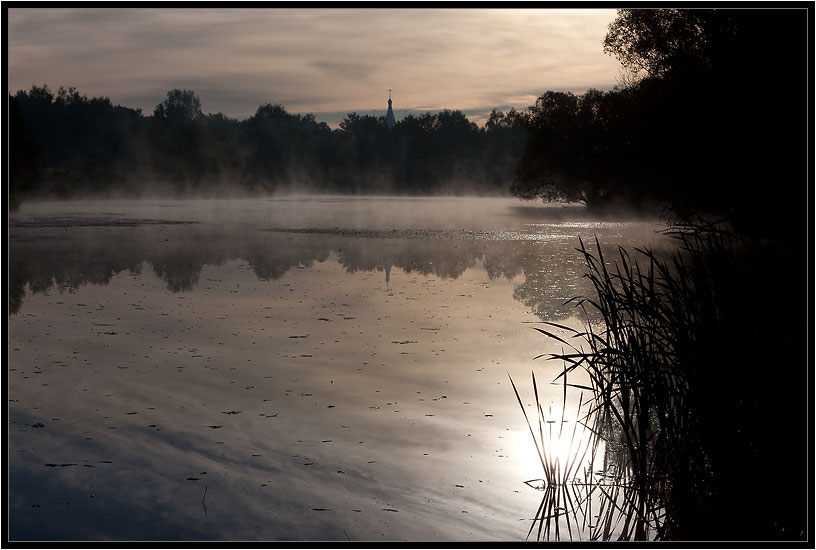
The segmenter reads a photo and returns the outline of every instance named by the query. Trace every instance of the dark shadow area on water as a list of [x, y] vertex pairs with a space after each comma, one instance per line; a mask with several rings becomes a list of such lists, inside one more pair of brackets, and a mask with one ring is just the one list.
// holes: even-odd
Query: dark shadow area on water
[[[14, 519], [10, 526], [9, 539], [13, 541], [55, 541], [148, 540], [180, 541], [185, 540], [210, 540], [216, 537], [211, 526], [208, 528], [181, 516], [170, 502], [155, 501], [146, 507], [137, 495], [129, 495], [125, 486], [114, 492], [102, 488], [98, 480], [82, 489], [75, 483], [62, 483], [60, 468], [44, 468], [45, 472], [40, 474], [24, 468], [10, 470], [9, 498], [10, 508], [8, 512]], [[200, 503], [191, 502], [187, 514], [200, 511]], [[79, 469], [84, 466], [80, 464], [68, 468]]]

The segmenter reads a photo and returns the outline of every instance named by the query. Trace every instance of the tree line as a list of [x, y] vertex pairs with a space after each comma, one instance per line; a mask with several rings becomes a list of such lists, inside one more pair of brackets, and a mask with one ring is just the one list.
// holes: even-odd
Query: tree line
[[148, 117], [138, 109], [112, 105], [108, 98], [88, 98], [72, 88], [54, 93], [45, 85], [9, 96], [10, 184], [12, 206], [26, 196], [116, 192], [222, 194], [236, 192], [266, 193], [290, 189], [343, 193], [421, 194], [458, 191], [511, 192], [520, 198], [580, 202], [594, 209], [621, 205], [653, 211], [666, 206], [679, 216], [725, 215], [743, 229], [782, 227], [805, 217], [804, 211], [790, 216], [784, 202], [802, 195], [806, 182], [808, 85], [807, 78], [807, 9], [621, 9], [610, 26], [602, 47], [623, 65], [623, 82], [610, 91], [589, 90], [581, 94], [547, 91], [527, 110], [494, 111], [482, 129], [457, 110], [406, 116], [389, 130], [383, 117], [350, 113], [334, 131], [311, 115], [292, 114], [279, 104], [263, 104], [249, 119], [237, 120], [221, 114], [204, 114], [194, 91], [173, 89]]
[[669, 206], [679, 216], [726, 216], [742, 231], [768, 231], [804, 222], [806, 212], [788, 201], [806, 196], [809, 89], [807, 80], [808, 14], [804, 9], [621, 9], [609, 27], [603, 50], [621, 60], [624, 82], [611, 91], [590, 90], [582, 94], [547, 91], [521, 118], [529, 134], [512, 189], [519, 197], [578, 201], [597, 208], [617, 204], [639, 207]]
[[376, 193], [409, 194], [472, 192], [496, 194], [507, 190], [520, 156], [526, 133], [515, 110], [505, 113], [494, 109], [485, 127], [480, 128], [457, 109], [407, 116], [389, 130], [384, 117], [349, 113], [335, 130], [311, 114], [293, 114], [277, 103], [260, 105], [254, 115], [242, 121], [221, 114], [203, 114], [200, 99], [192, 90], [172, 89], [148, 117], [141, 110], [115, 105], [106, 97], [89, 98], [72, 88], [52, 92], [46, 84], [9, 96], [10, 168], [10, 197], [13, 205], [27, 198], [47, 195], [61, 197], [113, 193], [181, 195], [191, 193], [219, 196], [234, 193], [267, 193], [292, 190], [340, 193]]

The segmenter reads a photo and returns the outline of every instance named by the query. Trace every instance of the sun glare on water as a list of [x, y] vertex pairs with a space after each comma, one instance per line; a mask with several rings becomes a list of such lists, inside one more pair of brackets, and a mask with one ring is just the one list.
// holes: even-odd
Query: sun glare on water
[[535, 442], [529, 430], [513, 431], [510, 438], [521, 473], [525, 480], [546, 479], [545, 465], [560, 483], [583, 480], [592, 462], [592, 447], [593, 439], [590, 431], [579, 423], [576, 427], [574, 419], [564, 419], [562, 428], [560, 420], [533, 426]]

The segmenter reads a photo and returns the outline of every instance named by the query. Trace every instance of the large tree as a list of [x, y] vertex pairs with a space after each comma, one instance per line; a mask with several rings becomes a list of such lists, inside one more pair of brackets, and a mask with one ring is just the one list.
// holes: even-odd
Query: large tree
[[664, 76], [674, 70], [710, 68], [717, 64], [727, 44], [735, 38], [738, 29], [731, 10], [683, 9], [622, 9], [617, 11], [617, 17], [609, 26], [608, 32], [603, 42], [604, 51], [615, 56], [634, 79], [645, 76], [656, 77]]
[[605, 51], [619, 58], [627, 74], [625, 87], [601, 94], [585, 94], [568, 103], [566, 94], [548, 91], [524, 116], [531, 132], [513, 189], [522, 198], [578, 200], [589, 203], [619, 198], [627, 202], [662, 203], [681, 215], [725, 215], [745, 231], [772, 231], [804, 216], [787, 216], [783, 208], [767, 209], [770, 188], [780, 197], [801, 196], [804, 191], [806, 152], [808, 94], [807, 67], [807, 9], [716, 10], [620, 9], [603, 44]]
[[604, 92], [592, 89], [580, 95], [564, 92], [547, 91], [521, 116], [521, 123], [527, 130], [528, 136], [511, 190], [516, 195], [524, 199], [541, 198], [546, 201], [561, 201], [582, 203], [590, 207], [602, 206], [621, 199], [636, 200], [630, 188], [638, 181], [635, 172], [630, 171], [638, 137], [630, 131], [637, 114], [625, 91]]

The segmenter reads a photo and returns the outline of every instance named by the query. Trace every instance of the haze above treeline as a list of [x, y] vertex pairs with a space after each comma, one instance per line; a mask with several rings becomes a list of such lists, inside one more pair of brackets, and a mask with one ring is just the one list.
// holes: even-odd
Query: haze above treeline
[[172, 89], [151, 113], [112, 104], [108, 98], [88, 98], [76, 90], [38, 86], [10, 95], [10, 204], [43, 196], [120, 195], [197, 195], [214, 196], [292, 192], [391, 194], [511, 193], [522, 198], [580, 202], [592, 207], [614, 204], [651, 211], [668, 206], [675, 212], [725, 215], [745, 225], [761, 214], [768, 226], [789, 220], [780, 207], [768, 217], [769, 196], [781, 200], [805, 196], [808, 121], [807, 8], [785, 9], [619, 10], [600, 48], [622, 62], [622, 84], [610, 91], [590, 90], [582, 94], [544, 90], [534, 105], [525, 110], [493, 111], [483, 128], [475, 125], [460, 109], [406, 116], [389, 129], [384, 117], [350, 112], [335, 130], [308, 114], [293, 114], [272, 100], [243, 121], [204, 111], [195, 90]]

